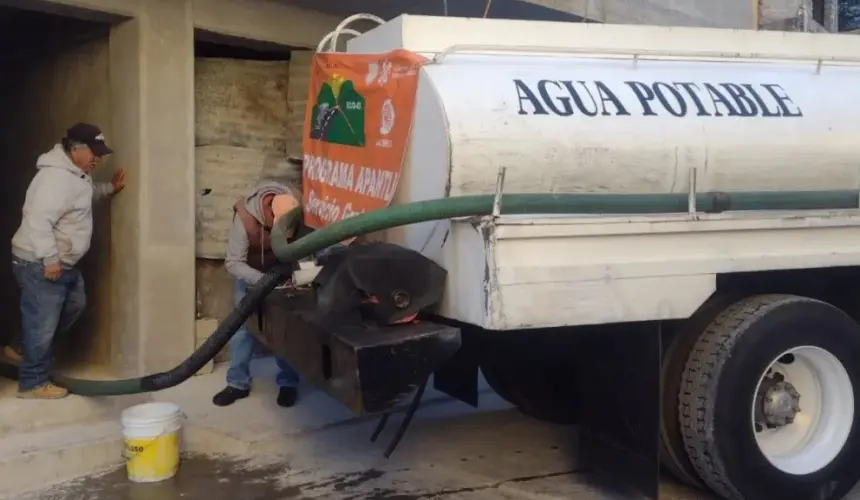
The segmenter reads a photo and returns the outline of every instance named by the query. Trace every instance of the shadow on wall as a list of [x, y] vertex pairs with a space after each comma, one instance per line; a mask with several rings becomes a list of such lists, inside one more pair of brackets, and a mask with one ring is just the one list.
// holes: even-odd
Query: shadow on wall
[[[110, 141], [111, 112], [110, 107], [108, 25], [4, 8], [0, 11], [0, 62], [3, 66], [3, 78], [0, 82], [0, 107], [3, 111], [3, 119], [0, 123], [0, 147], [4, 180], [0, 189], [0, 316], [0, 345], [18, 336], [20, 329], [18, 289], [11, 272], [11, 238], [20, 223], [21, 209], [28, 184], [36, 172], [35, 163], [38, 156], [52, 147], [68, 127], [79, 120], [99, 124]], [[88, 308], [78, 326], [65, 338], [57, 339], [55, 353], [60, 360], [74, 363], [105, 364], [110, 360], [110, 247], [109, 204], [95, 208], [95, 231], [91, 249], [81, 264], [87, 284]], [[97, 180], [109, 180], [112, 170], [109, 160], [95, 176]]]

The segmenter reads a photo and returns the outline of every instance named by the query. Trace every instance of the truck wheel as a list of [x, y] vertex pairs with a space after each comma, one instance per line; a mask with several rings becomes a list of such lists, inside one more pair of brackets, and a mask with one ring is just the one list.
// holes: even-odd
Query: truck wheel
[[494, 338], [485, 345], [485, 355], [480, 364], [481, 370], [488, 384], [500, 397], [517, 408], [522, 414], [541, 421], [564, 425], [576, 424], [579, 420], [579, 401], [574, 362], [564, 353], [573, 352], [568, 345], [534, 336], [494, 334]]
[[761, 295], [739, 301], [717, 316], [694, 345], [684, 370], [679, 409], [679, 417], [687, 453], [701, 480], [721, 497], [733, 500], [834, 500], [841, 499], [857, 482], [860, 472], [860, 442], [858, 438], [860, 393], [860, 326], [839, 309], [820, 301], [790, 295]]
[[690, 486], [698, 488], [703, 487], [696, 470], [688, 458], [678, 415], [679, 400], [681, 393], [683, 372], [693, 346], [706, 328], [713, 322], [714, 318], [739, 299], [739, 297], [722, 294], [716, 294], [698, 309], [694, 315], [685, 322], [671, 340], [663, 356], [661, 383], [662, 390], [660, 432], [660, 448], [661, 464], [677, 479]]
[[489, 367], [485, 365], [480, 368], [491, 388], [503, 399], [515, 407], [526, 416], [542, 421], [562, 425], [571, 425], [577, 423], [579, 415], [576, 395], [569, 392], [573, 390], [574, 382], [568, 378], [565, 383], [560, 383], [562, 379], [555, 379], [550, 370], [546, 371], [544, 376], [537, 376], [533, 374], [526, 378], [520, 378], [516, 370], [504, 369], [500, 367]]

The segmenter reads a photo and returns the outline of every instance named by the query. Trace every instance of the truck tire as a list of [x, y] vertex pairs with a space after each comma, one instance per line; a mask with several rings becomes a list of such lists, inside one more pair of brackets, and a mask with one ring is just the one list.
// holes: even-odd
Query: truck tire
[[498, 366], [489, 366], [483, 365], [481, 370], [489, 386], [503, 399], [512, 405], [523, 414], [540, 421], [563, 425], [572, 425], [577, 423], [579, 418], [579, 412], [576, 395], [568, 393], [575, 390], [575, 385], [569, 378], [566, 383], [560, 383], [562, 379], [555, 378], [550, 369], [540, 374], [532, 373], [526, 377], [521, 377], [516, 370]]
[[489, 386], [503, 399], [515, 407], [526, 416], [545, 422], [562, 425], [571, 425], [579, 422], [579, 397], [574, 363], [566, 355], [562, 358], [557, 357], [559, 352], [570, 352], [566, 345], [558, 346], [554, 341], [543, 341], [532, 335], [525, 337], [519, 335], [503, 336], [505, 334], [494, 334], [494, 338], [485, 347], [485, 355], [480, 363], [481, 371]]
[[678, 411], [687, 454], [702, 481], [718, 495], [731, 500], [839, 500], [850, 491], [860, 476], [860, 410], [860, 325], [839, 309], [818, 300], [788, 295], [760, 295], [741, 300], [716, 317], [695, 343], [685, 367]]
[[723, 294], [715, 294], [699, 308], [693, 316], [686, 321], [672, 338], [663, 356], [661, 379], [662, 390], [660, 432], [660, 452], [661, 464], [674, 477], [688, 486], [699, 488], [704, 486], [698, 477], [698, 473], [688, 458], [682, 434], [678, 411], [683, 373], [692, 348], [705, 329], [712, 323], [715, 318], [740, 297]]

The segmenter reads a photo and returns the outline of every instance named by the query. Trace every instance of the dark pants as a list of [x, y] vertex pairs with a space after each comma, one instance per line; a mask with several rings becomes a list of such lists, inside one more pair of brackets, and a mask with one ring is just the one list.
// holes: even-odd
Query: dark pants
[[80, 316], [86, 305], [86, 297], [83, 278], [78, 268], [64, 269], [60, 278], [54, 282], [44, 278], [44, 267], [40, 264], [17, 259], [13, 259], [13, 272], [21, 290], [22, 344], [22, 362], [19, 369], [19, 389], [23, 391], [33, 389], [49, 381], [51, 365], [51, 348], [55, 333], [63, 333], [69, 330]]

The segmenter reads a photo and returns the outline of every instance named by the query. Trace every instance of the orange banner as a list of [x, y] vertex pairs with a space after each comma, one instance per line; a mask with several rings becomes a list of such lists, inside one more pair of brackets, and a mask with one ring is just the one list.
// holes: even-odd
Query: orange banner
[[396, 190], [409, 141], [418, 83], [418, 71], [425, 58], [404, 50], [398, 50], [383, 54], [364, 55], [337, 53], [320, 53], [313, 57], [303, 139], [303, 202], [305, 223], [312, 228], [319, 228], [349, 217], [388, 206]]

